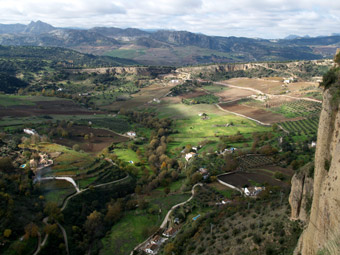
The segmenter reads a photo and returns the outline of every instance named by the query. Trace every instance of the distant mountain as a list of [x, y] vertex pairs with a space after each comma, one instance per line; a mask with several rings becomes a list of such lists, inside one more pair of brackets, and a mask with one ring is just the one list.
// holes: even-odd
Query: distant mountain
[[[312, 38], [308, 35], [303, 36], [295, 35], [290, 35], [286, 37], [285, 36], [284, 40], [290, 40], [302, 38]], [[323, 37], [325, 36], [320, 36]]]
[[288, 40], [290, 40], [300, 38], [300, 36], [296, 35], [289, 35], [283, 39]]
[[204, 63], [219, 62], [277, 61], [318, 59], [333, 56], [337, 47], [340, 47], [340, 36], [336, 35], [311, 38], [307, 36], [303, 37], [295, 35], [291, 35], [282, 40], [271, 40], [236, 37], [209, 36], [185, 31], [161, 30], [151, 32], [134, 28], [96, 27], [88, 29], [57, 28], [41, 21], [36, 21], [27, 25], [17, 24], [8, 25], [0, 24], [0, 45], [36, 46], [53, 46], [71, 48], [86, 53], [115, 56], [134, 60], [142, 64], [163, 65], [180, 65]]
[[149, 35], [149, 33], [138, 29], [132, 28], [123, 29], [112, 27], [96, 27], [89, 30], [90, 31], [95, 32], [104, 36], [115, 38], [116, 37], [148, 37]]
[[18, 33], [22, 33], [26, 29], [26, 25], [20, 24], [0, 24], [0, 34]]
[[31, 21], [32, 22], [28, 24], [23, 32], [25, 33], [32, 34], [40, 34], [47, 33], [55, 29], [56, 28], [48, 24], [38, 20], [37, 22]]

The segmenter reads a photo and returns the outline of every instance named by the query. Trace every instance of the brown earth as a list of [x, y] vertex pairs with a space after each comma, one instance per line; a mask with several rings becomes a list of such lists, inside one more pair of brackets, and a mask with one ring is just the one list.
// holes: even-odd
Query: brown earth
[[246, 116], [260, 121], [266, 123], [273, 123], [280, 122], [285, 120], [289, 120], [286, 118], [282, 115], [268, 111], [264, 110], [265, 109], [256, 108], [244, 105], [240, 105], [235, 103], [233, 104], [223, 104], [223, 103], [219, 105], [224, 109], [231, 112], [235, 112]]
[[254, 92], [249, 90], [240, 89], [234, 88], [230, 88], [230, 89], [216, 93], [214, 94], [219, 97], [220, 97], [220, 101], [224, 102], [229, 101], [238, 100], [252, 95], [256, 95], [257, 93]]
[[236, 187], [242, 188], [246, 185], [251, 186], [253, 186], [252, 182], [254, 182], [258, 183], [262, 185], [267, 184], [275, 186], [286, 187], [290, 185], [286, 183], [275, 179], [273, 178], [275, 177], [270, 176], [270, 174], [263, 171], [258, 171], [249, 173], [243, 172], [239, 172], [231, 174], [219, 176], [218, 178], [223, 181]]
[[193, 91], [195, 92], [191, 92], [180, 96], [180, 98], [187, 99], [193, 98], [209, 94], [204, 91]]
[[0, 118], [7, 116], [22, 117], [34, 116], [39, 115], [85, 115], [98, 114], [103, 113], [98, 111], [93, 111], [83, 108], [72, 101], [68, 100], [57, 100], [53, 101], [41, 101], [35, 102], [35, 105], [20, 105], [5, 107], [0, 106]]

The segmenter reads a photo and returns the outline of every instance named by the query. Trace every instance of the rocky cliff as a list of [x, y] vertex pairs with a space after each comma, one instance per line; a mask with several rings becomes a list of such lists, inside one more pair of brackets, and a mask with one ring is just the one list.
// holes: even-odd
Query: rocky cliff
[[[318, 132], [317, 146], [315, 156], [315, 169], [313, 189], [313, 198], [309, 220], [306, 228], [300, 238], [295, 254], [309, 255], [318, 254], [340, 254], [339, 245], [338, 241], [340, 236], [340, 141], [340, 107], [339, 102], [334, 100], [335, 93], [338, 93], [339, 88], [331, 87], [324, 92], [323, 103]], [[297, 218], [301, 217], [301, 209], [298, 214], [298, 203], [292, 203], [292, 210], [297, 213], [291, 216]], [[293, 177], [293, 192], [295, 184], [300, 187], [298, 194], [301, 194], [301, 187], [298, 183], [298, 177]]]
[[305, 166], [298, 172], [293, 176], [291, 183], [292, 184], [291, 188], [291, 192], [289, 198], [289, 202], [291, 206], [291, 220], [300, 220], [305, 223], [309, 218], [309, 213], [311, 208], [311, 204], [313, 195], [313, 181], [314, 167], [314, 163], [310, 163]]

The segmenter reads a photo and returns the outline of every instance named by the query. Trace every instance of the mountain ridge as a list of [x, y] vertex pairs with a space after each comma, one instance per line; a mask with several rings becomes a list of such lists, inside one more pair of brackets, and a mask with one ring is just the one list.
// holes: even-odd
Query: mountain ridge
[[150, 32], [135, 28], [97, 27], [86, 29], [59, 28], [40, 21], [32, 22], [27, 25], [17, 24], [0, 24], [0, 44], [18, 46], [52, 46], [70, 48], [85, 53], [90, 53], [98, 55], [108, 55], [118, 57], [123, 54], [125, 58], [130, 58], [142, 64], [166, 65], [181, 65], [209, 63], [261, 61], [287, 61], [300, 59], [309, 60], [328, 58], [334, 55], [336, 48], [340, 46], [340, 35], [320, 37], [298, 37], [274, 40], [229, 36], [231, 37], [211, 36], [186, 31], [160, 30]]

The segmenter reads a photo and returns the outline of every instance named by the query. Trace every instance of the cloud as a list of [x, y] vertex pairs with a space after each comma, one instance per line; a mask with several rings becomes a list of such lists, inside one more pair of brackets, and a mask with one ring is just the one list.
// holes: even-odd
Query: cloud
[[151, 29], [173, 29], [204, 33], [210, 35], [274, 38], [283, 37], [289, 34], [295, 34], [302, 35], [309, 34], [313, 36], [340, 32], [340, 1], [328, 0], [205, 0], [117, 0], [90, 0], [18, 0], [14, 1], [0, 0], [1, 23], [28, 23], [32, 20], [41, 20], [56, 26], [74, 26], [87, 28], [97, 26], [133, 27]]

